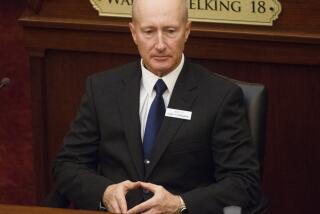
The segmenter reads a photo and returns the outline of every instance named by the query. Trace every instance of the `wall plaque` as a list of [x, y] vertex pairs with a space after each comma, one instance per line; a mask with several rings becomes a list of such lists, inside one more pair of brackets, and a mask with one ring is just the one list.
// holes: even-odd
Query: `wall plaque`
[[[262, 25], [273, 26], [273, 21], [277, 19], [281, 11], [281, 3], [277, 0], [188, 0], [189, 12], [189, 16], [192, 21], [199, 22], [227, 23], [236, 24]], [[98, 11], [100, 16], [123, 17], [131, 17], [131, 7], [134, 0], [90, 0], [94, 8]]]

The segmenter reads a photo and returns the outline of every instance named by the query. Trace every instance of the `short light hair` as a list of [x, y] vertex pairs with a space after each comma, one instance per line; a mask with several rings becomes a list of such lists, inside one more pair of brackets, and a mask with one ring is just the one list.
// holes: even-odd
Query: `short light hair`
[[[186, 21], [188, 21], [188, 16], [189, 18], [188, 11], [188, 0], [180, 0], [183, 1], [184, 5], [183, 10], [184, 8], [183, 15], [183, 19]], [[137, 10], [137, 2], [140, 0], [133, 0], [132, 9], [132, 21], [134, 22], [136, 18], [135, 18], [138, 11]]]

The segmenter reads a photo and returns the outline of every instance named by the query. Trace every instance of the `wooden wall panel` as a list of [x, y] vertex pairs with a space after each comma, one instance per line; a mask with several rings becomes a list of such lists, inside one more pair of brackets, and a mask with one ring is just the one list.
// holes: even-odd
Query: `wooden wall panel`
[[17, 20], [25, 9], [26, 7], [24, 0], [0, 0], [0, 80], [6, 76], [11, 80], [10, 84], [0, 89], [0, 183], [0, 204], [31, 204], [35, 202], [35, 191], [33, 155], [31, 117], [30, 75], [29, 62], [28, 56], [23, 43], [23, 33], [21, 27], [18, 25]]

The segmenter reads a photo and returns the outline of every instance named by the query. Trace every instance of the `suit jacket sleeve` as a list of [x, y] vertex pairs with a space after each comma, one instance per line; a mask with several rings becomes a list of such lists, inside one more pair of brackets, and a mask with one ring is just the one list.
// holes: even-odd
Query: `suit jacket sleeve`
[[250, 132], [248, 126], [244, 104], [242, 90], [237, 87], [233, 87], [226, 95], [220, 107], [212, 130], [211, 143], [215, 170], [214, 174], [216, 182], [209, 185], [197, 188], [181, 195], [184, 200], [190, 213], [218, 213], [222, 213], [223, 207], [232, 205], [244, 208], [252, 206], [259, 197], [260, 190], [259, 187], [259, 166], [256, 155], [255, 149], [250, 140]]
[[104, 191], [108, 185], [113, 183], [105, 177], [98, 174], [97, 156], [100, 136], [98, 124], [96, 116], [94, 101], [92, 94], [91, 81], [89, 77], [86, 84], [86, 92], [82, 99], [79, 111], [76, 118], [73, 123], [71, 129], [64, 139], [64, 144], [63, 148], [58, 155], [54, 163], [54, 179], [58, 189], [62, 194], [66, 195], [68, 199], [74, 202], [77, 208], [97, 209], [102, 198]]

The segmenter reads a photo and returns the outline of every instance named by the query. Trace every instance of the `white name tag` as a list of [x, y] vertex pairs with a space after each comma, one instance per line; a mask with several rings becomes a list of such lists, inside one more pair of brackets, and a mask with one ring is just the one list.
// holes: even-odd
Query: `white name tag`
[[177, 118], [187, 120], [191, 120], [192, 112], [190, 111], [179, 110], [177, 109], [167, 108], [166, 111], [165, 116], [168, 117]]

